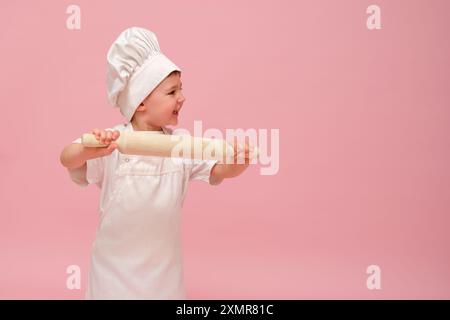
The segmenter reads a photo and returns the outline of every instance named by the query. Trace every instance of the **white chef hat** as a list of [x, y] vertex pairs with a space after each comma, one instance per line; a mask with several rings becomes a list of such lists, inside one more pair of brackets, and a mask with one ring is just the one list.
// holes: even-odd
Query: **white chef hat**
[[107, 74], [107, 93], [109, 103], [116, 107], [119, 107], [122, 114], [129, 122], [139, 104], [158, 86], [158, 84], [173, 71], [182, 71], [161, 52], [156, 35], [152, 32], [146, 29], [138, 27], [132, 27], [123, 31], [114, 42], [111, 46], [107, 54], [108, 67]]

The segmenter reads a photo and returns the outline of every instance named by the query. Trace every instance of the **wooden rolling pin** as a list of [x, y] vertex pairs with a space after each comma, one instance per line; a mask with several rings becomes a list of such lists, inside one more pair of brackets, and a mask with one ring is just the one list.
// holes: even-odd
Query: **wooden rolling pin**
[[[120, 133], [119, 138], [113, 142], [118, 145], [118, 150], [124, 154], [149, 156], [172, 157], [199, 159], [218, 160], [224, 163], [232, 163], [234, 155], [234, 150], [233, 145], [222, 139], [214, 139], [195, 137], [187, 135], [175, 135], [155, 134], [151, 132], [141, 131], [126, 131]], [[101, 143], [96, 139], [94, 134], [84, 133], [81, 138], [83, 146], [88, 147], [106, 147], [107, 145]], [[258, 158], [259, 151], [255, 145], [249, 155], [250, 160]]]

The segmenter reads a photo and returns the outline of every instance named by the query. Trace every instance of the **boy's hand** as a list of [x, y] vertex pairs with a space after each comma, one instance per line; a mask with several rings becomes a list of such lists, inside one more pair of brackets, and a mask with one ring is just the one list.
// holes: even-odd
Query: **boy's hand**
[[234, 153], [234, 158], [232, 163], [217, 163], [213, 168], [211, 172], [211, 176], [210, 181], [212, 181], [212, 184], [219, 184], [223, 179], [228, 178], [232, 178], [240, 175], [244, 171], [248, 168], [251, 160], [249, 154], [253, 152], [253, 148], [249, 144], [246, 136], [244, 146], [238, 143], [237, 138], [238, 137], [234, 137], [233, 145]]
[[234, 159], [233, 164], [244, 165], [244, 167], [248, 167], [251, 161], [249, 153], [254, 151], [253, 150], [250, 146], [248, 137], [245, 137], [245, 142], [244, 146], [238, 143], [237, 137], [234, 137], [233, 145], [234, 153]]
[[92, 148], [84, 147], [92, 153], [92, 158], [102, 157], [110, 154], [117, 148], [117, 144], [113, 142], [119, 138], [120, 134], [118, 130], [113, 131], [95, 128], [91, 132], [99, 142], [103, 144], [108, 145], [107, 147], [98, 147]]

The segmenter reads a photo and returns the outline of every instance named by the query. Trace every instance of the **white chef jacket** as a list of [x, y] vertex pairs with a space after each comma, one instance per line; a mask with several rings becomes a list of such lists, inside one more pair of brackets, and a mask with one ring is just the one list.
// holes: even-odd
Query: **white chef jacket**
[[[101, 189], [99, 208], [100, 219], [92, 249], [92, 254], [86, 299], [186, 299], [183, 281], [180, 235], [180, 212], [190, 180], [202, 180], [211, 184], [210, 173], [217, 160], [174, 159], [161, 157], [129, 155], [123, 154], [116, 149], [108, 156], [87, 160], [86, 182], [83, 177], [77, 176], [76, 171], [69, 171], [71, 177], [74, 182], [83, 187], [93, 183]], [[108, 130], [133, 131], [131, 123], [118, 125]], [[156, 134], [172, 134], [171, 130], [163, 127], [163, 131], [148, 131]], [[73, 143], [82, 143], [79, 137]]]

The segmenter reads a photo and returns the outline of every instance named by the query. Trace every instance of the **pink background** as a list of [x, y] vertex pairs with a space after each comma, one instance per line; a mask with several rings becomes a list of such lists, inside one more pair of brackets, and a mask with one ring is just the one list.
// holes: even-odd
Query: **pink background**
[[[183, 210], [183, 242], [186, 286], [189, 299], [243, 298], [306, 299], [450, 298], [450, 149], [450, 65], [450, 1], [417, 1], [348, 0], [344, 1], [215, 1], [197, 0], [172, 2], [164, 1], [4, 1], [0, 3], [1, 76], [0, 221], [0, 299], [78, 299], [84, 297], [90, 250], [97, 223], [98, 188], [94, 185], [82, 189], [73, 183], [58, 158], [64, 146], [94, 127], [108, 127], [125, 121], [118, 111], [106, 103], [106, 51], [121, 31], [130, 26], [143, 26], [157, 33], [162, 50], [183, 69], [182, 79], [186, 100], [178, 127], [193, 129], [194, 120], [203, 120], [203, 128], [280, 129], [280, 171], [274, 176], [261, 176], [257, 164], [238, 178], [226, 181], [216, 188], [198, 181], [192, 183]], [[66, 289], [67, 265], [78, 264], [82, 270], [82, 290]], [[366, 8], [373, 3], [381, 7], [382, 30], [368, 31]], [[66, 9], [71, 3], [81, 7], [81, 30], [66, 29]], [[373, 264], [381, 266], [381, 290], [366, 289], [366, 268]]]

